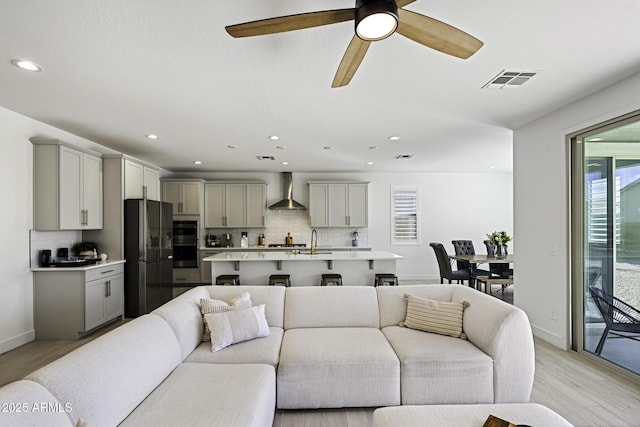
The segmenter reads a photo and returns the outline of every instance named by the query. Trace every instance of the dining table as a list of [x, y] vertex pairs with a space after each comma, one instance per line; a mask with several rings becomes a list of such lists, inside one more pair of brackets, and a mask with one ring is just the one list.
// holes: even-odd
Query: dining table
[[[462, 254], [458, 255], [448, 255], [453, 260], [467, 261], [469, 264], [470, 277], [472, 274], [473, 270], [477, 264], [490, 263], [494, 263], [509, 264], [513, 262], [513, 254], [508, 254], [501, 257], [483, 254]], [[508, 277], [490, 275], [492, 276], [475, 276], [475, 280], [485, 285], [485, 293], [491, 294], [491, 285], [495, 284], [506, 285], [513, 284], [513, 276], [506, 276]]]

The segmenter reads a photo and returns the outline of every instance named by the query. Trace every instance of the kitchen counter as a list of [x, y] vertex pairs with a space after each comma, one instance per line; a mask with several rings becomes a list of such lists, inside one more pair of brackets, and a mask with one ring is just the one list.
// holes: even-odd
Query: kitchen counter
[[[238, 247], [209, 247], [205, 246], [198, 248], [202, 251], [213, 251], [238, 252], [242, 252], [244, 251], [249, 252], [270, 251], [283, 252], [295, 250], [309, 250], [309, 246], [305, 247], [276, 247], [260, 246]], [[348, 251], [371, 251], [372, 247], [362, 246], [355, 247], [351, 246], [318, 246], [319, 250]]]
[[373, 285], [375, 273], [387, 273], [396, 274], [396, 261], [404, 258], [399, 255], [385, 251], [331, 251], [321, 248], [317, 254], [301, 253], [290, 248], [288, 251], [268, 251], [246, 252], [227, 251], [204, 258], [203, 262], [211, 262], [212, 279], [222, 274], [238, 274], [240, 278], [240, 283], [250, 285], [267, 285], [270, 274], [290, 274], [292, 286], [308, 286], [319, 285], [322, 273], [335, 273], [342, 274], [344, 285]]
[[58, 267], [54, 266], [46, 267], [34, 267], [29, 270], [36, 272], [52, 272], [57, 271], [62, 272], [67, 271], [86, 271], [107, 266], [112, 265], [122, 264], [126, 262], [125, 260], [109, 260], [105, 261], [100, 261], [94, 264], [92, 264], [74, 267]]

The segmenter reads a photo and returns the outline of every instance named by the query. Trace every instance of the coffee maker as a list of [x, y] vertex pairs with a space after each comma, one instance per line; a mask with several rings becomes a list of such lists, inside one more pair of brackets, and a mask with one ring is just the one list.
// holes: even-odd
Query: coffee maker
[[224, 234], [223, 233], [222, 246], [225, 247], [233, 247], [233, 243], [232, 234], [228, 233]]

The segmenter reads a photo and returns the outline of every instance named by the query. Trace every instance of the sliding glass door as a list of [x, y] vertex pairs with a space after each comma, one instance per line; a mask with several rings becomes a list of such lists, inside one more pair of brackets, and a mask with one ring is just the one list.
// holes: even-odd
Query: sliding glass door
[[573, 327], [574, 349], [587, 353], [640, 375], [640, 291], [640, 117], [634, 116], [586, 132], [572, 139], [572, 221], [573, 243], [572, 249], [573, 293]]

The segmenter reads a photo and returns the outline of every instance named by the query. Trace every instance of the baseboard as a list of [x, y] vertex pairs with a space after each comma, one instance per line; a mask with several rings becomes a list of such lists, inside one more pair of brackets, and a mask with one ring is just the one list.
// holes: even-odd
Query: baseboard
[[532, 324], [531, 326], [532, 330], [534, 336], [543, 340], [559, 348], [564, 350], [568, 350], [567, 345], [561, 336], [557, 334], [545, 329]]
[[0, 354], [2, 354], [35, 340], [35, 330], [33, 329], [26, 332], [16, 336], [10, 338], [4, 341], [0, 342]]

